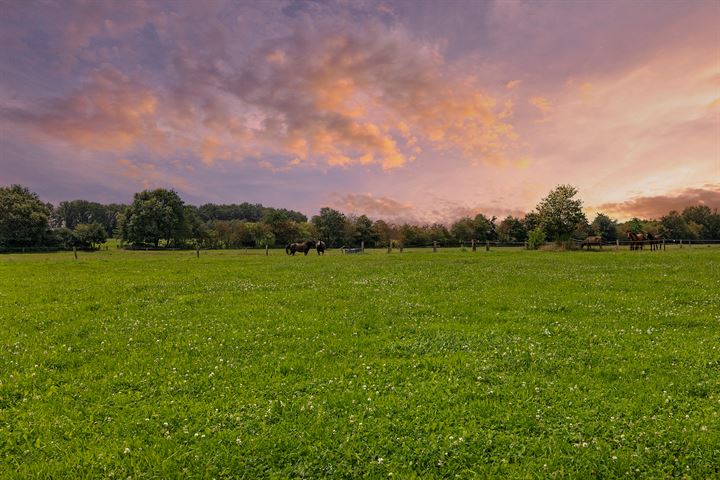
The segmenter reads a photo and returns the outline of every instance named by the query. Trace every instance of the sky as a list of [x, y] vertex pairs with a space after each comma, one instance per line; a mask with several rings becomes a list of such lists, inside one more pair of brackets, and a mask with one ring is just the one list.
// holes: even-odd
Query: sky
[[558, 183], [577, 186], [589, 217], [601, 211], [619, 219], [657, 217], [674, 208], [701, 203], [720, 209], [720, 11], [719, 1], [471, 1], [305, 0], [228, 2], [218, 1], [0, 1], [0, 186], [20, 182], [50, 202], [75, 199], [130, 203], [133, 193], [148, 188], [174, 188], [188, 204], [256, 202], [315, 214], [323, 206], [389, 220], [419, 222], [448, 221], [480, 212], [501, 217], [529, 212]]

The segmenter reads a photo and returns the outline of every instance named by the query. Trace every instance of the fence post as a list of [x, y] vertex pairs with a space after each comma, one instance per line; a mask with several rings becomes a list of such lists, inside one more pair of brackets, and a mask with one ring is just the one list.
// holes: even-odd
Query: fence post
[[78, 256], [77, 255], [77, 250], [75, 246], [73, 246], [73, 251], [74, 257], [77, 261]]
[[619, 239], [616, 239], [616, 243], [615, 250], [618, 250], [619, 248]]
[[476, 243], [475, 239], [473, 239], [471, 240], [472, 252], [476, 252]]
[[196, 257], [199, 258], [200, 258], [200, 250], [199, 246], [200, 245], [196, 246]]
[[490, 244], [489, 240], [486, 240], [486, 251], [489, 252], [490, 250]]
[[265, 248], [265, 252], [266, 256], [269, 256], [269, 245], [266, 244]]
[[437, 241], [433, 241], [433, 253], [436, 253], [437, 251]]
[[682, 239], [680, 239], [680, 247], [682, 250], [683, 246]]
[[364, 240], [362, 240], [361, 243], [361, 252], [364, 253]]
[[663, 239], [662, 242], [662, 248], [664, 252], [666, 250], [666, 246], [665, 239]]

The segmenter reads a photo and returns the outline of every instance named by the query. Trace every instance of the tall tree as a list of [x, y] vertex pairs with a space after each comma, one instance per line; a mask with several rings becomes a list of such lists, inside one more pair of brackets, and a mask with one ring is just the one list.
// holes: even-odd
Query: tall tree
[[569, 185], [560, 185], [549, 192], [547, 196], [541, 200], [536, 207], [540, 220], [540, 224], [543, 230], [551, 240], [558, 241], [565, 241], [570, 239], [572, 235], [577, 229], [581, 228], [587, 223], [587, 219], [582, 210], [582, 200], [573, 198], [579, 193], [576, 187]]
[[602, 236], [603, 240], [608, 241], [614, 241], [618, 238], [617, 229], [617, 222], [606, 215], [602, 213], [598, 213], [592, 223], [592, 227], [598, 235]]
[[168, 243], [181, 241], [184, 231], [185, 214], [184, 203], [175, 191], [162, 189], [144, 191], [135, 194], [133, 202], [124, 213], [122, 233], [123, 239], [133, 243], [148, 243], [158, 246], [161, 239]]
[[48, 231], [49, 225], [50, 210], [47, 205], [40, 201], [38, 195], [32, 192], [27, 188], [20, 185], [13, 185], [9, 187], [0, 187], [0, 246], [12, 247], [41, 245]]
[[325, 241], [330, 246], [340, 246], [344, 239], [346, 218], [344, 214], [338, 211], [328, 207], [323, 207], [320, 211], [320, 213], [312, 218], [312, 222], [317, 229], [321, 240]]
[[473, 221], [474, 225], [474, 239], [482, 241], [490, 240], [494, 240], [497, 238], [496, 225], [495, 226], [496, 217], [489, 218], [480, 213], [476, 215]]

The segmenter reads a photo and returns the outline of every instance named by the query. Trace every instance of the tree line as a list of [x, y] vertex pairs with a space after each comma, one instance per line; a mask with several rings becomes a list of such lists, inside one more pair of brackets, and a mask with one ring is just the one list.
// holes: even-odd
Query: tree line
[[174, 190], [161, 189], [147, 190], [135, 194], [131, 204], [103, 204], [82, 200], [63, 201], [56, 206], [42, 201], [37, 194], [20, 185], [0, 187], [0, 250], [24, 247], [95, 248], [112, 236], [125, 245], [140, 247], [212, 248], [273, 247], [307, 239], [321, 239], [332, 247], [364, 245], [368, 247], [403, 246], [456, 245], [473, 241], [484, 242], [527, 243], [530, 248], [536, 248], [546, 242], [568, 242], [591, 235], [600, 235], [607, 243], [626, 237], [627, 231], [651, 233], [669, 238], [720, 240], [720, 214], [705, 205], [688, 206], [682, 212], [672, 211], [658, 219], [633, 219], [621, 223], [599, 212], [591, 223], [584, 213], [577, 189], [570, 185], [559, 185], [539, 202], [534, 210], [521, 217], [510, 216], [500, 219], [482, 214], [458, 219], [449, 224], [437, 223], [421, 225], [374, 220], [365, 215], [348, 215], [327, 206], [309, 220], [302, 212], [250, 203], [187, 205]]

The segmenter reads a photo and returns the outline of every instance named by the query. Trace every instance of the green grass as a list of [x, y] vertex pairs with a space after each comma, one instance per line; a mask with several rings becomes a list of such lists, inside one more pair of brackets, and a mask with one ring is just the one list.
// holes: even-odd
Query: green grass
[[70, 254], [0, 255], [0, 477], [15, 478], [318, 478], [506, 477], [529, 478], [716, 478], [720, 476], [720, 248], [695, 247], [657, 252], [534, 252], [518, 250], [383, 253], [290, 257], [273, 250], [268, 258], [258, 252], [209, 252], [196, 259], [195, 252], [81, 252], [76, 262]]

